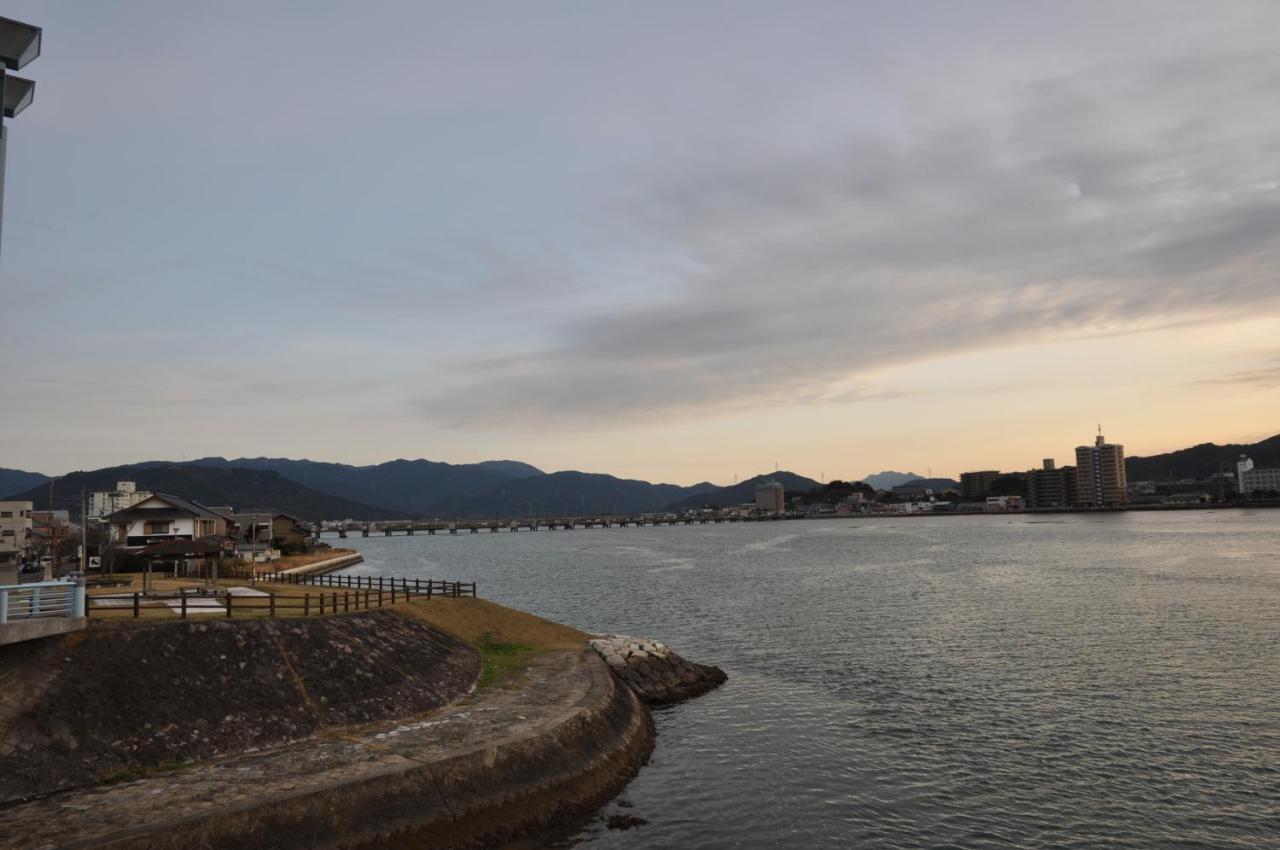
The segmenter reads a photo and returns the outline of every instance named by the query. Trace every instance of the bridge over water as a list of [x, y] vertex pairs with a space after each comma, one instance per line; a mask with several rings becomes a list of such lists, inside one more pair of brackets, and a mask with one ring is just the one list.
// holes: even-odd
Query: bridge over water
[[402, 521], [354, 523], [334, 528], [313, 528], [312, 533], [316, 539], [326, 536], [345, 538], [353, 536], [404, 536], [445, 534], [552, 531], [569, 531], [577, 529], [596, 529], [625, 527], [696, 525], [783, 520], [785, 516], [735, 516], [679, 517], [621, 516], [573, 517], [523, 519], [457, 520], [448, 522], [436, 521]]

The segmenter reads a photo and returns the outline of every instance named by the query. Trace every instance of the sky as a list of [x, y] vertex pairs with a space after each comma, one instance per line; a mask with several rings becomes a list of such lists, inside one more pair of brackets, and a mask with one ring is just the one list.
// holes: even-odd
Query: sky
[[151, 459], [276, 455], [363, 464], [403, 457], [463, 462], [500, 458], [672, 483], [728, 482], [779, 467], [823, 479], [856, 478], [885, 469], [954, 476], [966, 469], [1025, 470], [1091, 441], [1099, 425], [1130, 454], [1150, 454], [1205, 442], [1249, 442], [1280, 432], [1280, 9], [1274, 2], [666, 2], [129, 2], [2, 2], [0, 14], [44, 27], [44, 54], [21, 73], [37, 81], [35, 104], [11, 122], [0, 270], [0, 465], [56, 474]]

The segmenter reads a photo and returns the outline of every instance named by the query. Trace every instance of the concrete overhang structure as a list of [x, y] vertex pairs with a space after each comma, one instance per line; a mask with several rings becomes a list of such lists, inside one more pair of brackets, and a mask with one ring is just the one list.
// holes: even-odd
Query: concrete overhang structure
[[40, 55], [42, 43], [42, 28], [0, 16], [0, 93], [2, 100], [0, 123], [0, 224], [2, 226], [5, 158], [7, 143], [7, 130], [3, 123], [3, 118], [13, 118], [30, 105], [34, 98], [35, 83], [29, 79], [8, 75], [7, 71], [19, 70]]

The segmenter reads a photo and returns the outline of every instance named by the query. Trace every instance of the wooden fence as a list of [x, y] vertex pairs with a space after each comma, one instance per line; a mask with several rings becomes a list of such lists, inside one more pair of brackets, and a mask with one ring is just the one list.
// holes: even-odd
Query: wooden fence
[[396, 592], [397, 588], [402, 595], [423, 596], [427, 597], [442, 596], [455, 598], [476, 596], [476, 582], [469, 583], [428, 579], [414, 579], [365, 575], [303, 574], [287, 573], [258, 574], [250, 579], [255, 583], [304, 585], [309, 586], [387, 592]]
[[[99, 617], [115, 612], [126, 612], [136, 619], [142, 616], [143, 609], [167, 608], [182, 619], [192, 616], [304, 616], [333, 614], [372, 609], [420, 598], [430, 599], [434, 597], [460, 598], [476, 596], [476, 583], [386, 577], [274, 574], [256, 577], [259, 583], [289, 584], [322, 588], [313, 593], [269, 593], [262, 595], [207, 594], [195, 589], [181, 589], [176, 596], [148, 597], [139, 592], [90, 596], [89, 616]], [[108, 602], [107, 607], [94, 607], [93, 602]]]

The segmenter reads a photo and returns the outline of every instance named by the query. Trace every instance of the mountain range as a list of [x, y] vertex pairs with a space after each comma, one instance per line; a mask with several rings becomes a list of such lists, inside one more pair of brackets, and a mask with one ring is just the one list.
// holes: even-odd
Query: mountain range
[[423, 460], [395, 460], [375, 465], [360, 466], [283, 458], [242, 458], [230, 460], [219, 457], [209, 457], [191, 461], [192, 465], [219, 468], [237, 468], [270, 471], [314, 490], [401, 514], [427, 516], [441, 515], [438, 503], [483, 494], [513, 480], [542, 477], [546, 474], [536, 467], [516, 461], [488, 461], [470, 464], [453, 464]]
[[[508, 459], [465, 464], [402, 459], [364, 466], [282, 458], [207, 458], [183, 463], [152, 461], [71, 474], [58, 478], [54, 486], [53, 507], [78, 512], [80, 491], [112, 490], [117, 481], [133, 480], [140, 489], [172, 493], [209, 505], [276, 508], [309, 519], [394, 519], [412, 517], [464, 518], [567, 514], [635, 513], [739, 504], [753, 501], [755, 486], [771, 478], [780, 481], [788, 491], [806, 491], [819, 486], [817, 481], [787, 471], [761, 475], [724, 488], [705, 482], [686, 487], [573, 471], [548, 473], [528, 464]], [[1254, 444], [1203, 444], [1159, 455], [1127, 458], [1126, 465], [1130, 481], [1203, 478], [1221, 471], [1232, 471], [1239, 455], [1248, 454], [1259, 467], [1280, 467], [1279, 435]], [[0, 469], [0, 496], [33, 501], [38, 510], [49, 506], [48, 476], [14, 469]], [[951, 478], [924, 479], [913, 473], [885, 471], [862, 479], [878, 490], [921, 480], [937, 492], [956, 486]]]
[[1280, 467], [1280, 434], [1253, 444], [1224, 444], [1204, 443], [1189, 448], [1152, 456], [1126, 458], [1126, 474], [1129, 481], [1174, 481], [1184, 479], [1203, 479], [1220, 472], [1235, 473], [1237, 460], [1241, 454], [1248, 455], [1259, 469]]
[[[255, 508], [272, 508], [293, 514], [303, 519], [349, 518], [362, 520], [406, 518], [406, 513], [366, 505], [312, 489], [272, 471], [255, 469], [206, 467], [191, 463], [177, 464], [150, 462], [90, 471], [79, 471], [60, 477], [54, 482], [52, 508], [56, 510], [69, 510], [74, 517], [79, 515], [81, 492], [114, 491], [117, 481], [132, 480], [142, 490], [177, 495], [211, 507], [228, 506], [236, 509]], [[50, 488], [47, 481], [10, 497], [19, 500], [31, 500], [36, 511], [50, 508]]]
[[715, 485], [705, 482], [688, 487], [617, 478], [611, 475], [564, 471], [536, 477], [512, 480], [492, 490], [480, 494], [441, 500], [429, 510], [430, 515], [449, 517], [453, 516], [469, 518], [544, 515], [634, 514], [660, 511], [685, 498], [719, 489]]
[[39, 473], [28, 472], [21, 470], [0, 468], [0, 494], [16, 493], [27, 490], [48, 481], [48, 477]]
[[777, 481], [783, 485], [785, 491], [795, 491], [806, 492], [822, 485], [818, 481], [786, 471], [778, 471], [770, 474], [760, 475], [731, 486], [721, 487], [707, 484], [705, 489], [685, 497], [667, 506], [671, 510], [687, 510], [705, 507], [725, 507], [754, 501], [756, 487], [771, 480]]
[[902, 473], [894, 471], [883, 471], [865, 477], [860, 480], [878, 490], [890, 490], [894, 487], [922, 478], [914, 473]]

